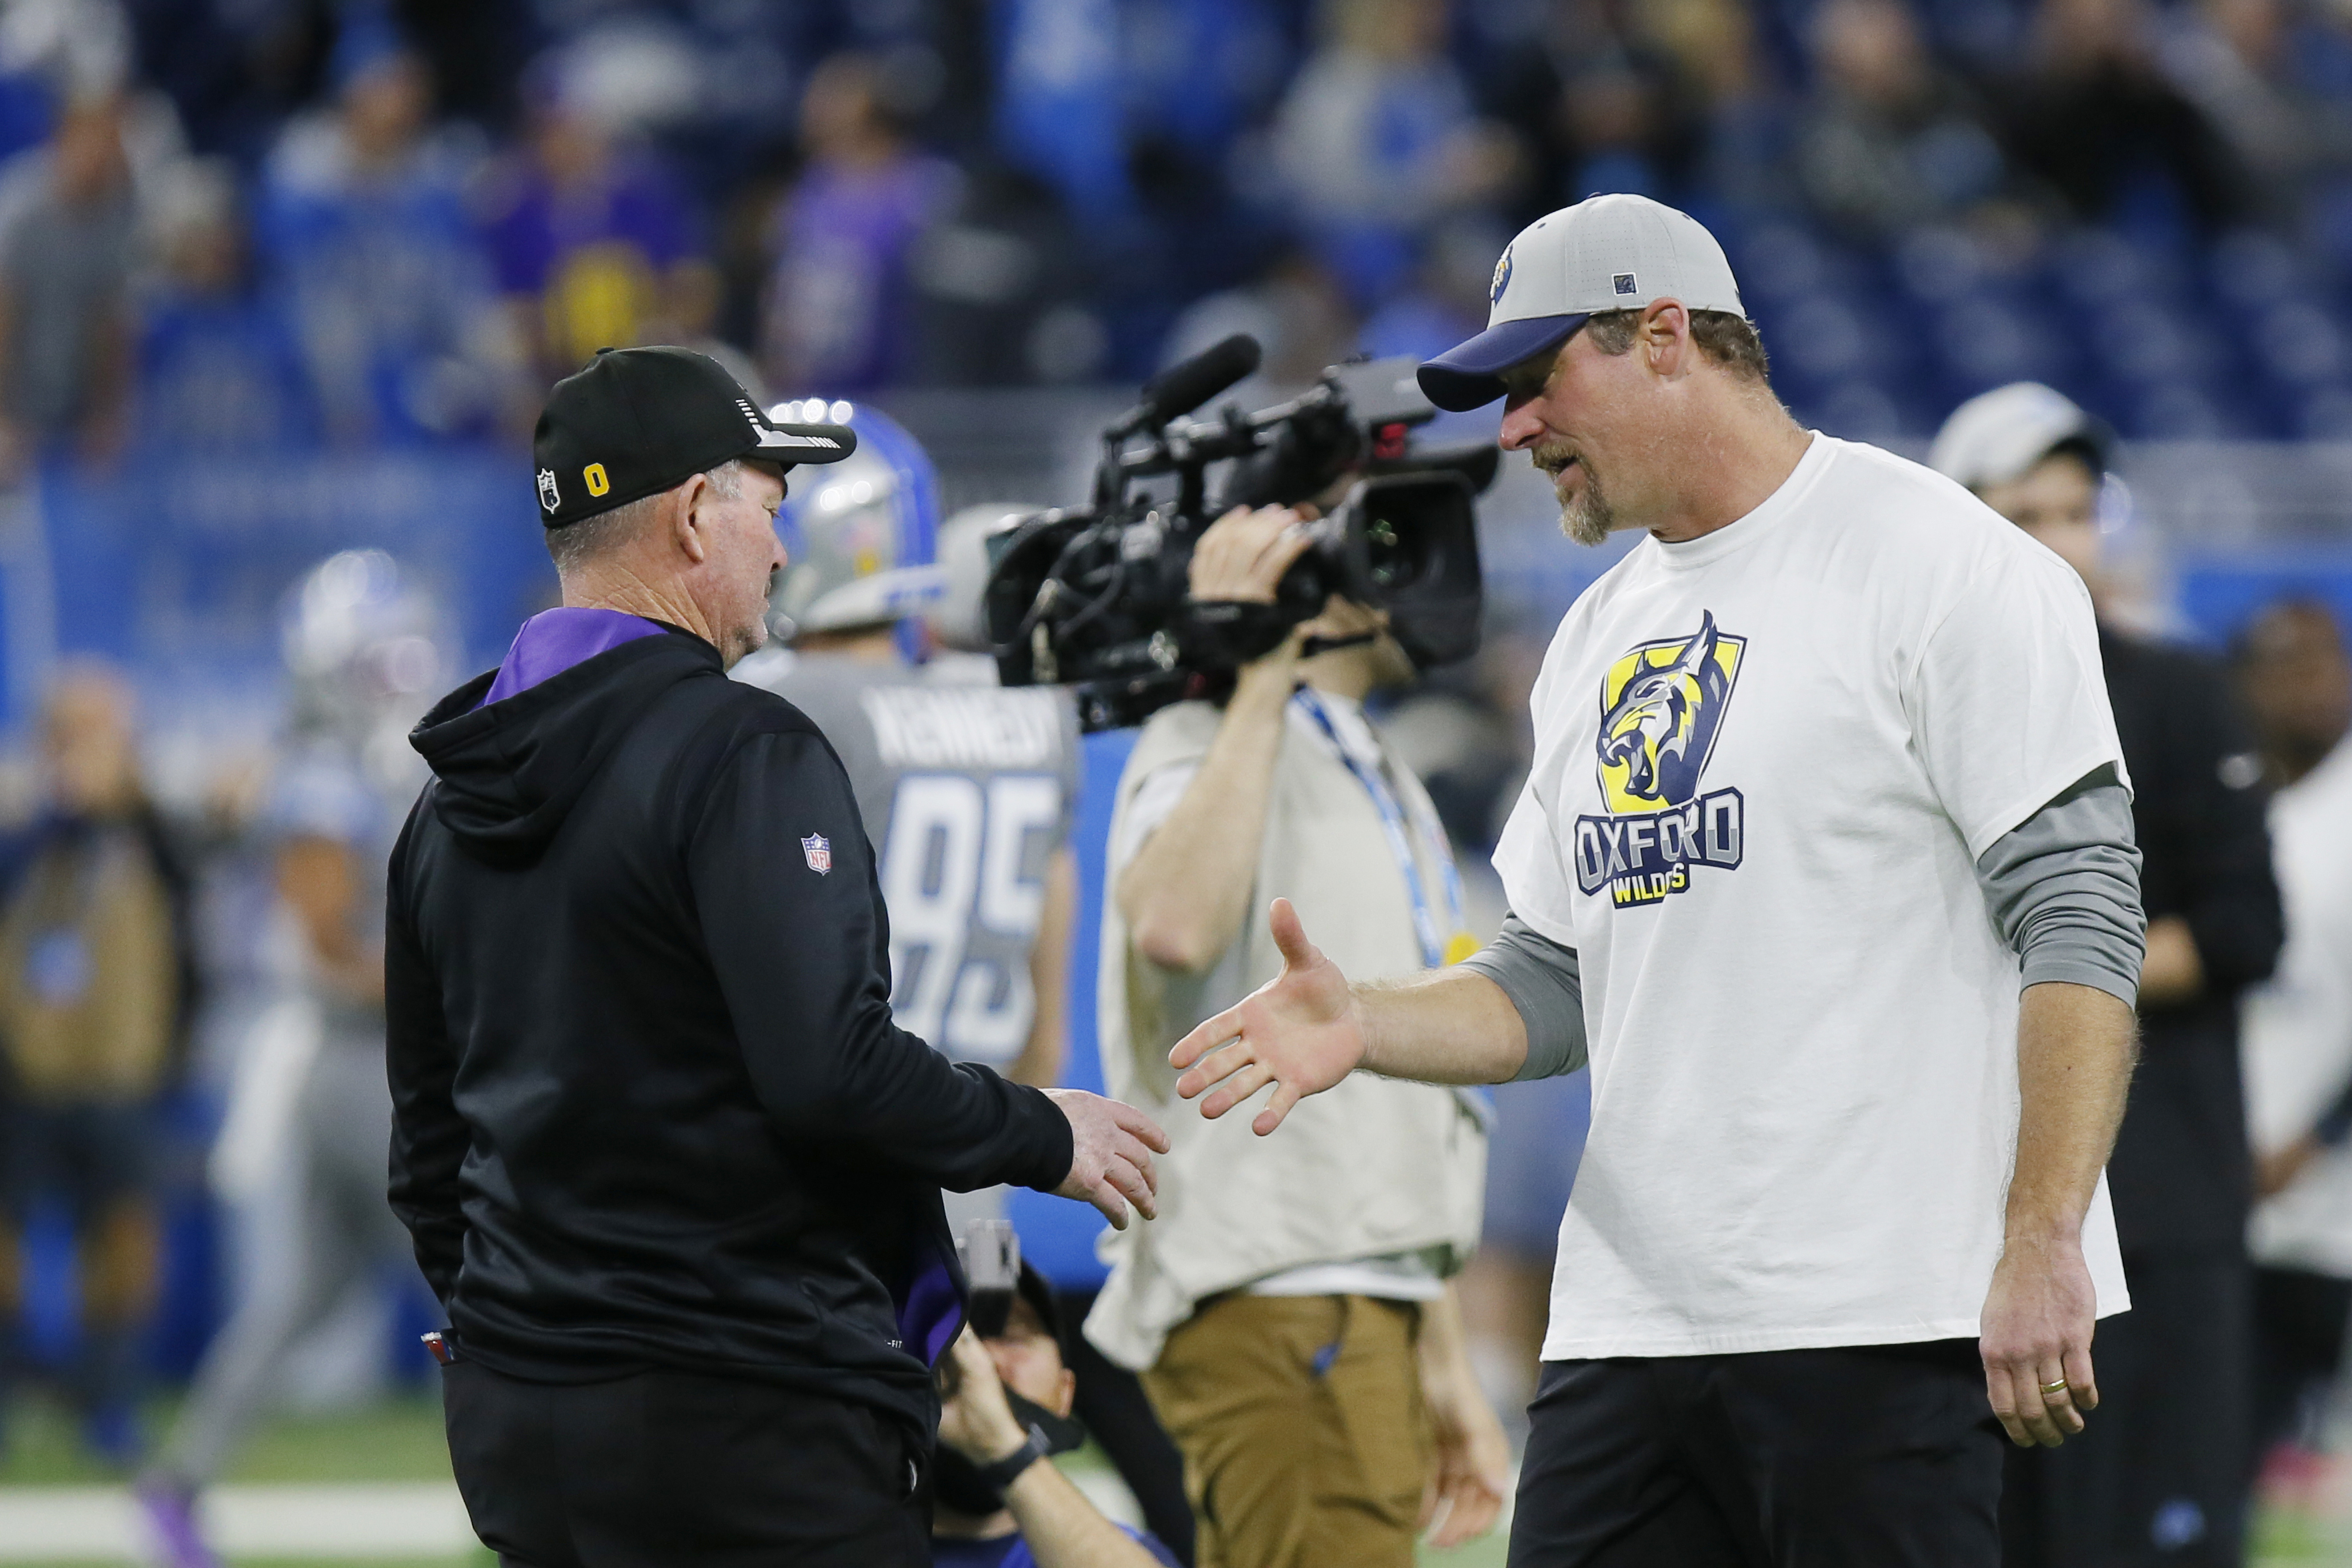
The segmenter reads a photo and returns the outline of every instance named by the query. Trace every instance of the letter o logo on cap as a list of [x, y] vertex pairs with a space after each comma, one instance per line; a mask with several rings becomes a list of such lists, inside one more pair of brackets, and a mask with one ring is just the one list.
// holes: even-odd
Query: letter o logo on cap
[[606, 471], [601, 463], [592, 463], [583, 469], [583, 477], [588, 492], [593, 497], [602, 497], [609, 492], [611, 486]]

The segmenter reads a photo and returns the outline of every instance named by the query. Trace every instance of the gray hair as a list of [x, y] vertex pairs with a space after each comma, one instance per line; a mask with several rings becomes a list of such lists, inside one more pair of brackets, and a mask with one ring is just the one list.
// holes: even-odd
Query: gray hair
[[[660, 490], [567, 526], [545, 531], [545, 542], [560, 577], [572, 574], [637, 535], [652, 521], [667, 490]], [[743, 468], [739, 458], [701, 474], [719, 497], [730, 500], [740, 498]]]

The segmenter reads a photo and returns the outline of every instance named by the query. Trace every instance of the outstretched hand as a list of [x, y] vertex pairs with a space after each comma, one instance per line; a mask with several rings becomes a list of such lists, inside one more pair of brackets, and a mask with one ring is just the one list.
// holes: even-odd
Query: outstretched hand
[[1126, 1229], [1130, 1204], [1148, 1219], [1156, 1217], [1156, 1172], [1150, 1156], [1169, 1151], [1169, 1137], [1148, 1116], [1128, 1105], [1082, 1090], [1045, 1089], [1070, 1123], [1073, 1139], [1072, 1167], [1055, 1194], [1092, 1204], [1118, 1229]]
[[1277, 898], [1270, 908], [1269, 927], [1284, 960], [1282, 973], [1235, 1005], [1199, 1025], [1171, 1049], [1169, 1060], [1180, 1073], [1177, 1090], [1186, 1100], [1202, 1097], [1202, 1115], [1213, 1121], [1272, 1084], [1270, 1102], [1253, 1121], [1253, 1131], [1261, 1137], [1275, 1131], [1300, 1099], [1332, 1088], [1364, 1061], [1367, 1047], [1360, 1008], [1343, 973], [1308, 941], [1290, 900]]

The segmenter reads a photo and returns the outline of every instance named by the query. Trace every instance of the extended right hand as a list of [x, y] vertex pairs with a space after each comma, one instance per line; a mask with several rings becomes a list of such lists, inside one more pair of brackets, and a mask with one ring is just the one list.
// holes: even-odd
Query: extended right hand
[[1055, 1194], [1093, 1204], [1117, 1230], [1127, 1228], [1129, 1203], [1148, 1219], [1156, 1217], [1156, 1173], [1150, 1155], [1169, 1151], [1169, 1138], [1149, 1117], [1123, 1103], [1081, 1090], [1050, 1089], [1045, 1091], [1069, 1121], [1073, 1137], [1073, 1160], [1069, 1173]]
[[1201, 1112], [1213, 1121], [1270, 1084], [1275, 1088], [1268, 1104], [1254, 1120], [1253, 1131], [1263, 1137], [1276, 1130], [1300, 1099], [1332, 1088], [1364, 1061], [1367, 1047], [1360, 1010], [1344, 973], [1307, 940], [1294, 907], [1286, 899], [1275, 900], [1268, 924], [1285, 962], [1281, 973], [1236, 1005], [1198, 1026], [1171, 1049], [1169, 1062], [1181, 1072], [1177, 1090], [1186, 1100], [1209, 1092]]
[[1235, 507], [1209, 526], [1197, 542], [1189, 565], [1189, 592], [1193, 600], [1274, 604], [1281, 579], [1311, 542], [1300, 510], [1284, 507], [1252, 509]]

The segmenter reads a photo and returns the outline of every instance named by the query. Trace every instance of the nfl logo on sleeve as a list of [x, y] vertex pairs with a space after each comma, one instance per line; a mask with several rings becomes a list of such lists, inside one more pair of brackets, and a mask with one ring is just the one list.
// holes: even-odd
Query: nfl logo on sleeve
[[813, 835], [800, 840], [808, 868], [821, 875], [829, 874], [834, 864], [828, 840], [823, 835]]

